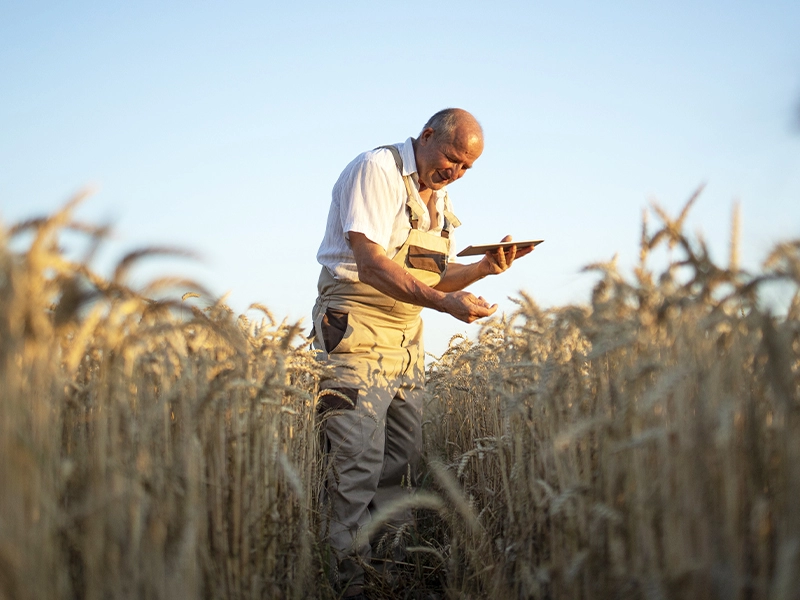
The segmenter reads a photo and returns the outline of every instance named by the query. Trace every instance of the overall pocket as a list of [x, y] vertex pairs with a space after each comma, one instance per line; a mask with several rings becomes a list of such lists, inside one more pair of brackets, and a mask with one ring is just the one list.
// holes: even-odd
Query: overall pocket
[[342, 311], [332, 308], [328, 308], [322, 317], [320, 325], [321, 333], [325, 351], [331, 353], [340, 343], [347, 331], [349, 316], [347, 312]]
[[406, 259], [406, 263], [409, 267], [426, 271], [442, 274], [445, 269], [447, 258], [444, 253], [439, 252], [414, 245], [409, 245]]

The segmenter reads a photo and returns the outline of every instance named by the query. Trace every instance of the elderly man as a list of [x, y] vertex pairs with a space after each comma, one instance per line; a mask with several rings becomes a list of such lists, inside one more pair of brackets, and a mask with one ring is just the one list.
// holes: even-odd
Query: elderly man
[[[495, 313], [497, 307], [463, 289], [483, 277], [505, 271], [515, 259], [533, 250], [512, 247], [487, 254], [478, 262], [466, 265], [454, 263], [453, 230], [459, 225], [445, 186], [461, 178], [480, 156], [484, 147], [482, 127], [470, 113], [460, 109], [446, 109], [433, 115], [416, 139], [362, 153], [346, 167], [334, 187], [325, 234], [317, 256], [322, 268], [318, 284], [318, 297], [313, 312], [314, 344], [333, 373], [333, 378], [322, 382], [320, 400], [327, 466], [325, 531], [332, 551], [332, 572], [345, 597], [363, 596], [364, 566], [373, 557], [370, 542], [357, 534], [377, 511], [389, 507], [415, 486], [417, 464], [421, 454], [424, 359], [420, 313], [423, 306], [444, 312], [468, 323]], [[410, 517], [408, 510], [399, 510], [389, 522], [397, 527]]]

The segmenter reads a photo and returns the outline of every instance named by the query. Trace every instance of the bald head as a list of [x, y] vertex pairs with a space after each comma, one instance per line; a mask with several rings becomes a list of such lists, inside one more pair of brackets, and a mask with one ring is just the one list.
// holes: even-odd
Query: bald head
[[419, 178], [421, 186], [438, 189], [460, 178], [468, 170], [483, 151], [483, 130], [473, 115], [463, 109], [449, 108], [435, 113], [425, 125], [418, 139], [414, 141], [414, 146]]
[[475, 117], [467, 111], [459, 108], [448, 108], [437, 112], [430, 118], [423, 128], [422, 133], [427, 129], [432, 129], [437, 140], [450, 141], [460, 137], [463, 143], [478, 142], [482, 149], [483, 143], [483, 129]]

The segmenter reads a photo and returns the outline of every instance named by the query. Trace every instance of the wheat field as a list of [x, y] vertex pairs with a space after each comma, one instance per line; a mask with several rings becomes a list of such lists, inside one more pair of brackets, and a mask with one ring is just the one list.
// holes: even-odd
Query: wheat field
[[[713, 263], [702, 240], [685, 236], [682, 225], [695, 196], [676, 219], [654, 205], [655, 228], [643, 221], [640, 263], [631, 277], [621, 273], [613, 261], [589, 266], [599, 279], [587, 304], [544, 309], [522, 294], [515, 314], [485, 323], [477, 341], [454, 339], [446, 353], [430, 363], [425, 424], [424, 486], [408, 500], [416, 509], [416, 522], [381, 542], [406, 546], [403, 575], [392, 585], [372, 577], [367, 591], [377, 598], [690, 599], [800, 599], [800, 241], [777, 244], [756, 275], [738, 267], [738, 218], [734, 217], [728, 266]], [[315, 392], [323, 371], [297, 324], [277, 320], [260, 304], [239, 317], [193, 282], [169, 276], [135, 288], [128, 282], [132, 265], [170, 250], [150, 247], [125, 256], [107, 278], [92, 270], [92, 257], [107, 231], [72, 220], [79, 196], [54, 215], [0, 229], [0, 599], [337, 598], [328, 581], [326, 549], [319, 539], [318, 498], [321, 478]], [[786, 310], [772, 315], [761, 300], [763, 288], [777, 284], [793, 298]], [[68, 230], [87, 237], [90, 249], [82, 259], [67, 258], [58, 241]], [[668, 261], [652, 261], [652, 252], [664, 252]]]

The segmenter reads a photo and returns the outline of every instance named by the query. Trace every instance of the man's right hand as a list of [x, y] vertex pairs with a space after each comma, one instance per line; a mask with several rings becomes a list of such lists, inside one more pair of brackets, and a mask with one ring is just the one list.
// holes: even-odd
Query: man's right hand
[[497, 304], [490, 305], [484, 298], [475, 296], [468, 292], [460, 291], [446, 294], [441, 304], [441, 310], [450, 314], [456, 318], [467, 323], [471, 323], [478, 319], [492, 315], [498, 308]]

